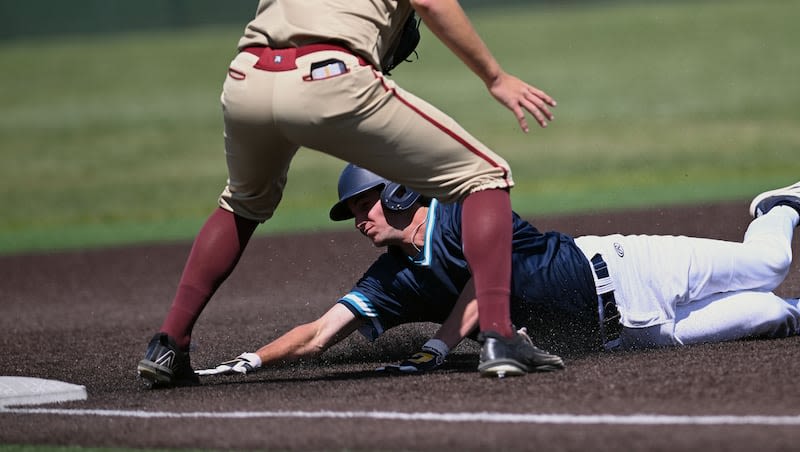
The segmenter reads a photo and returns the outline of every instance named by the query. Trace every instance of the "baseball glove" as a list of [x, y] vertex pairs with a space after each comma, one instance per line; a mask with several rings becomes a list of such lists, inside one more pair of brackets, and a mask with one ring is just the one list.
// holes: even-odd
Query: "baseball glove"
[[413, 10], [411, 14], [405, 22], [402, 33], [395, 43], [391, 52], [390, 51], [387, 59], [382, 63], [383, 71], [386, 75], [391, 75], [389, 72], [395, 68], [404, 61], [411, 62], [409, 58], [412, 53], [418, 56], [415, 50], [420, 41], [421, 36], [419, 30], [420, 20]]
[[436, 339], [432, 339], [423, 345], [421, 350], [410, 357], [397, 364], [392, 364], [379, 367], [375, 371], [393, 373], [420, 373], [433, 371], [443, 366], [450, 349], [441, 341]]

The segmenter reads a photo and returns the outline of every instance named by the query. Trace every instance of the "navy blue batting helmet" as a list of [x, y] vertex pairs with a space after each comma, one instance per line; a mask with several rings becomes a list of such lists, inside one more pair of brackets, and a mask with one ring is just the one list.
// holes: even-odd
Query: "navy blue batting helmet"
[[350, 219], [354, 217], [347, 205], [347, 200], [357, 195], [377, 187], [382, 187], [381, 201], [384, 208], [393, 211], [402, 211], [408, 209], [420, 198], [420, 194], [410, 190], [399, 184], [392, 182], [365, 169], [351, 163], [344, 168], [339, 178], [338, 189], [339, 201], [331, 208], [329, 216], [334, 221], [340, 221]]

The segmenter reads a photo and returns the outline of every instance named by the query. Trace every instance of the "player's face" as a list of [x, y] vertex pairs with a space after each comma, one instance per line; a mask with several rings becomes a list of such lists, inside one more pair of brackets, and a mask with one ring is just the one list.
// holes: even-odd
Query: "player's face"
[[371, 240], [376, 247], [381, 247], [389, 245], [402, 243], [403, 236], [402, 230], [395, 227], [388, 221], [380, 201], [381, 188], [375, 188], [349, 199], [347, 204], [354, 216], [354, 223], [356, 228], [364, 235]]

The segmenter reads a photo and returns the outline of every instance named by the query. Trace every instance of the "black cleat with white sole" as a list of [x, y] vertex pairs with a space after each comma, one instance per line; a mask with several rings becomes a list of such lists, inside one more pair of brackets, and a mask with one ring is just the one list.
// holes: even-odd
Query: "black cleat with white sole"
[[532, 372], [546, 372], [564, 369], [563, 360], [558, 356], [545, 352], [534, 345], [524, 328], [519, 330], [513, 339], [506, 338], [494, 332], [481, 332], [478, 339], [482, 344], [478, 369], [482, 376], [491, 377], [519, 376]]
[[144, 358], [138, 363], [137, 370], [139, 375], [149, 388], [164, 388], [180, 386], [193, 386], [199, 384], [199, 379], [192, 368], [190, 362], [189, 353], [180, 350], [173, 339], [164, 333], [157, 333], [149, 343]]

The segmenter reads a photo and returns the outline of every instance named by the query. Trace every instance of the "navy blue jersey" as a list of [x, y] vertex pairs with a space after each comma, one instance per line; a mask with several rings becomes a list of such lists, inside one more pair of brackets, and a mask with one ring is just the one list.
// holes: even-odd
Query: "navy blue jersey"
[[[369, 321], [360, 331], [372, 341], [388, 329], [404, 323], [417, 322], [443, 323], [471, 276], [462, 248], [461, 233], [461, 203], [442, 204], [433, 199], [428, 212], [424, 246], [419, 254], [412, 258], [392, 246], [373, 263], [351, 291], [339, 300], [357, 316]], [[571, 335], [584, 333], [597, 324], [597, 298], [589, 263], [570, 236], [556, 232], [542, 233], [514, 213], [513, 224], [512, 319], [517, 327], [527, 326], [533, 339], [546, 343], [552, 342], [540, 336], [563, 332]]]

